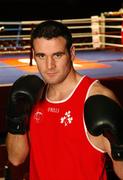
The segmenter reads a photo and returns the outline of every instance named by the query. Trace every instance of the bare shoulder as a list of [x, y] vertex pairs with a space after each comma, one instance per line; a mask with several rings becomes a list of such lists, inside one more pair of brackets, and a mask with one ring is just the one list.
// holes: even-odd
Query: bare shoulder
[[100, 95], [109, 96], [107, 97], [111, 98], [116, 101], [117, 99], [113, 91], [108, 88], [100, 83], [100, 81], [96, 81], [91, 88], [89, 94], [89, 96], [100, 94]]

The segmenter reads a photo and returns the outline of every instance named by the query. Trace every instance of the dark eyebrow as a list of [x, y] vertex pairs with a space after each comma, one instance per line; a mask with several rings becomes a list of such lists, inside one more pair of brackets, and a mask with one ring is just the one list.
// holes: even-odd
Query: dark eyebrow
[[[65, 52], [61, 51], [57, 51], [59, 52], [56, 52], [52, 54], [53, 56], [56, 55], [60, 54], [61, 55], [65, 54]], [[43, 56], [47, 54], [41, 52], [37, 52], [36, 54], [35, 52], [35, 56]]]
[[36, 56], [45, 55], [44, 53], [38, 52], [40, 53], [35, 53]]
[[66, 53], [64, 52], [61, 51], [53, 53], [53, 55], [61, 54], [61, 55]]

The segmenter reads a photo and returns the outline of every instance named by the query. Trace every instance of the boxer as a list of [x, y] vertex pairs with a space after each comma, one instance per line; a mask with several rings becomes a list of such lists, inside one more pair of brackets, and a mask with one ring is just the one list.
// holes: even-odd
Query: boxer
[[[32, 180], [88, 180], [107, 180], [106, 169], [106, 153], [110, 156], [113, 164], [113, 168], [118, 177], [122, 179], [123, 177], [123, 167], [122, 154], [122, 137], [121, 129], [119, 133], [119, 127], [114, 127], [112, 132], [103, 134], [103, 130], [99, 134], [99, 136], [91, 135], [87, 129], [87, 128], [97, 132], [93, 126], [94, 119], [91, 119], [90, 107], [85, 112], [85, 120], [86, 118], [86, 114], [89, 114], [89, 119], [84, 121], [84, 107], [86, 98], [96, 95], [96, 94], [105, 95], [117, 101], [117, 99], [112, 91], [105, 87], [97, 80], [86, 75], [78, 73], [74, 68], [75, 50], [73, 43], [72, 36], [68, 28], [60, 22], [51, 20], [40, 22], [33, 31], [31, 36], [31, 40], [34, 58], [36, 62], [39, 72], [47, 84], [46, 95], [43, 101], [38, 101], [34, 106], [30, 118], [30, 127], [28, 132], [23, 134], [14, 134], [8, 133], [7, 140], [7, 147], [9, 158], [12, 164], [16, 165], [16, 166], [24, 162], [28, 154], [30, 155], [30, 160], [29, 179]], [[29, 102], [32, 101], [26, 99], [33, 99], [31, 98], [24, 98], [24, 107], [19, 109], [19, 113], [14, 113], [16, 117], [23, 117], [30, 108]], [[94, 115], [98, 110], [98, 104], [96, 103], [94, 111]], [[108, 114], [107, 119], [111, 122], [111, 119]], [[92, 127], [88, 127], [89, 121], [92, 125]], [[112, 135], [113, 138], [109, 138], [107, 134]], [[106, 108], [104, 114], [109, 113]], [[112, 124], [118, 125], [113, 120]], [[96, 119], [95, 124], [99, 126]], [[100, 112], [100, 117], [104, 115]], [[114, 129], [118, 129], [116, 134]], [[31, 85], [30, 89], [35, 87]], [[118, 114], [122, 111], [119, 109]], [[116, 121], [120, 121], [118, 117]], [[18, 102], [17, 97], [15, 102]], [[28, 105], [24, 108], [26, 103]], [[85, 123], [86, 122], [87, 127], [86, 129]], [[103, 104], [100, 109], [103, 108]], [[101, 129], [105, 129], [102, 126]], [[112, 103], [107, 103], [111, 105]], [[13, 114], [13, 119], [15, 119]]]

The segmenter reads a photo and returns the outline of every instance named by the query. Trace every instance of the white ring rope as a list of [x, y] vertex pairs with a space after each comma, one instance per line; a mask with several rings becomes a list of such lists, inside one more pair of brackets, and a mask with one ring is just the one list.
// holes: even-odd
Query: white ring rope
[[[67, 25], [70, 30], [71, 30], [74, 43], [75, 46], [77, 50], [84, 48], [83, 49], [83, 50], [88, 49], [104, 48], [111, 47], [123, 47], [123, 46], [122, 42], [120, 45], [119, 41], [121, 39], [122, 41], [123, 37], [122, 32], [121, 34], [123, 27], [123, 17], [108, 17], [104, 15], [107, 13], [102, 13], [101, 17], [97, 16], [92, 16], [91, 18], [79, 19], [75, 19], [57, 20]], [[30, 36], [32, 28], [37, 24], [44, 21], [19, 21], [21, 22], [15, 21], [17, 22], [0, 22], [0, 54], [2, 54], [3, 49], [3, 53], [8, 52], [12, 53], [14, 50], [18, 52], [17, 53], [21, 52], [21, 48], [23, 52], [29, 52], [27, 51], [31, 48], [30, 45]], [[111, 41], [112, 42], [106, 42], [107, 38], [111, 40]], [[119, 38], [118, 43], [116, 43], [116, 42]], [[113, 31], [117, 29], [117, 32]], [[113, 43], [112, 40], [115, 40]], [[17, 27], [21, 27], [20, 29]], [[12, 52], [10, 50], [12, 49]]]

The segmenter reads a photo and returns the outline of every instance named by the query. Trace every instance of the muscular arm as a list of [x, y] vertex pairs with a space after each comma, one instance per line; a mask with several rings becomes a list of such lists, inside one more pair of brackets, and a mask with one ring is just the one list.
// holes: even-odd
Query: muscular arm
[[107, 153], [111, 159], [112, 160], [113, 168], [114, 171], [117, 176], [122, 180], [123, 180], [123, 161], [119, 161], [113, 160], [112, 156], [111, 155], [111, 149], [110, 142], [106, 139], [108, 138], [103, 137], [102, 139], [103, 141], [105, 153], [106, 151]]
[[[102, 135], [98, 137], [91, 136], [91, 140], [93, 144], [94, 144], [99, 148], [106, 152], [107, 152], [111, 159], [113, 164], [113, 167], [114, 171], [119, 178], [122, 179], [123, 179], [123, 160], [115, 160], [112, 158], [111, 151], [111, 145], [108, 139]], [[120, 104], [114, 93], [109, 89], [105, 87], [99, 83], [96, 83], [92, 88], [90, 92], [89, 96], [100, 94], [108, 97], [112, 99], [119, 104]]]
[[6, 143], [8, 154], [8, 158], [11, 163], [15, 166], [16, 166], [23, 163], [25, 160], [29, 152], [29, 142], [27, 133], [26, 133], [23, 135], [15, 135], [14, 133], [14, 135], [10, 133], [8, 133], [6, 141]]
[[123, 180], [123, 161], [113, 161], [113, 168], [117, 176], [122, 180]]
[[25, 75], [16, 80], [12, 87], [11, 91], [9, 95], [7, 107], [6, 116], [7, 123], [8, 129], [8, 133], [6, 141], [7, 148], [9, 161], [14, 165], [18, 165], [22, 163], [23, 163], [29, 152], [29, 140], [28, 135], [30, 123], [30, 116], [32, 109], [34, 106], [34, 104], [42, 98], [45, 85], [43, 81], [38, 76], [34, 75]]

